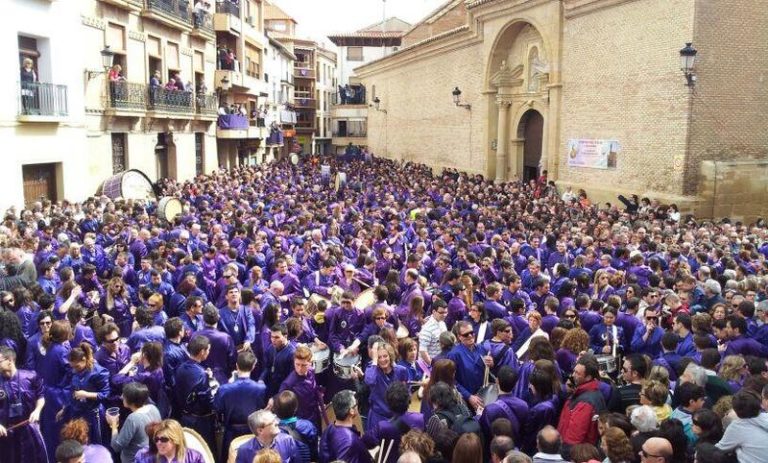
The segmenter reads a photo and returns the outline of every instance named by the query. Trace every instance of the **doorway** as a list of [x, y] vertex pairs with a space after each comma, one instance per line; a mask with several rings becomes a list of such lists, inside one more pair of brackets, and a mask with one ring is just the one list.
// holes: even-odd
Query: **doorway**
[[168, 155], [169, 148], [166, 141], [166, 133], [158, 133], [157, 143], [155, 147], [156, 163], [157, 180], [168, 178], [169, 174], [169, 153]]
[[523, 160], [523, 181], [527, 182], [538, 177], [542, 153], [542, 148], [544, 121], [543, 117], [538, 111], [531, 109], [526, 112], [522, 117], [518, 129], [518, 137], [524, 139]]
[[24, 200], [26, 205], [39, 201], [44, 198], [53, 201], [57, 201], [57, 193], [56, 164], [51, 163], [47, 164], [22, 165], [23, 180]]

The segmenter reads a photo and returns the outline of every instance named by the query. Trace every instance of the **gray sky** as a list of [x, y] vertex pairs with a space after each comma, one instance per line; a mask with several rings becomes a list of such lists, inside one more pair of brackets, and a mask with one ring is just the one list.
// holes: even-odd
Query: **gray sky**
[[310, 38], [323, 42], [328, 46], [333, 46], [326, 37], [331, 32], [351, 32], [382, 20], [384, 12], [383, 5], [385, 3], [387, 17], [396, 17], [413, 24], [448, 0], [388, 0], [384, 2], [380, 0], [274, 0], [272, 1], [297, 21], [297, 36]]

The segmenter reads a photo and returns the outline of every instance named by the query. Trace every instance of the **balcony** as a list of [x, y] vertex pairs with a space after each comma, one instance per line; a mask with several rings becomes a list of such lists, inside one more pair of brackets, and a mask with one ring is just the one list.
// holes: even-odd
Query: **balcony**
[[243, 73], [234, 70], [220, 69], [216, 69], [214, 76], [214, 80], [217, 86], [225, 79], [229, 81], [228, 88], [236, 87], [240, 88], [244, 88]]
[[365, 128], [361, 130], [336, 130], [331, 133], [334, 138], [365, 138], [367, 135]]
[[142, 10], [143, 4], [143, 0], [100, 0], [104, 3], [110, 4], [121, 8], [130, 10], [138, 12]]
[[356, 86], [345, 87], [343, 92], [337, 92], [332, 95], [332, 105], [336, 106], [347, 105], [366, 105], [366, 90], [363, 85]]
[[213, 27], [215, 31], [226, 32], [230, 32], [239, 36], [242, 31], [242, 22], [240, 18], [240, 5], [229, 0], [225, 0], [221, 2], [216, 2], [216, 12], [213, 19]]
[[294, 77], [297, 79], [309, 79], [314, 80], [316, 75], [314, 69], [305, 67], [294, 67]]
[[298, 108], [304, 108], [317, 109], [317, 100], [313, 98], [308, 98], [294, 97], [294, 105]]
[[68, 116], [67, 86], [48, 83], [32, 82], [21, 82], [17, 90], [19, 97], [19, 107], [18, 120], [25, 122], [59, 122]]
[[218, 110], [218, 97], [214, 94], [198, 94], [196, 97], [196, 102], [195, 109], [198, 119], [214, 120], [217, 118]]
[[314, 122], [312, 121], [298, 120], [295, 125], [295, 128], [300, 131], [305, 132], [310, 131], [314, 132], [316, 128]]
[[205, 39], [215, 39], [215, 36], [213, 24], [213, 19], [212, 15], [206, 12], [201, 12], [193, 11], [193, 28], [189, 35]]
[[148, 110], [151, 111], [182, 114], [191, 114], [193, 111], [193, 96], [192, 92], [177, 90], [170, 90], [160, 87], [150, 87], [148, 93]]
[[147, 86], [142, 83], [136, 83], [123, 81], [108, 82], [108, 96], [105, 113], [109, 115], [126, 116], [136, 116], [146, 111], [147, 103]]
[[183, 30], [188, 32], [192, 31], [192, 24], [190, 20], [191, 14], [189, 0], [145, 0], [145, 8], [142, 12], [142, 16], [157, 21], [174, 28]]

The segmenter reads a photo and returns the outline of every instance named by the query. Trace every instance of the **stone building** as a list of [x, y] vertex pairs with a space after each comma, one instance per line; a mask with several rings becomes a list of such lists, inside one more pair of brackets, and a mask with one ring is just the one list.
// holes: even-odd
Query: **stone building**
[[[616, 194], [638, 193], [704, 216], [752, 217], [768, 213], [768, 134], [764, 122], [768, 113], [768, 86], [766, 82], [768, 30], [768, 10], [763, 3], [723, 0], [449, 0], [403, 35], [401, 50], [355, 69], [372, 98], [379, 98], [381, 111], [369, 111], [368, 144], [375, 153], [396, 159], [417, 160], [437, 168], [450, 167], [486, 175], [494, 180], [529, 179], [544, 169], [561, 185], [585, 190], [594, 200], [615, 202]], [[693, 85], [689, 87], [681, 68], [680, 51], [688, 42], [698, 49]]]

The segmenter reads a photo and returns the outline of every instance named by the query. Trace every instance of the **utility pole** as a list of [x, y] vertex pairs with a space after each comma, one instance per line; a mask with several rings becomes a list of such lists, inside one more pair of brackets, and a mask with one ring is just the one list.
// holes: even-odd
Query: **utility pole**
[[385, 57], [387, 53], [386, 26], [386, 0], [382, 0], [382, 32], [383, 54]]

